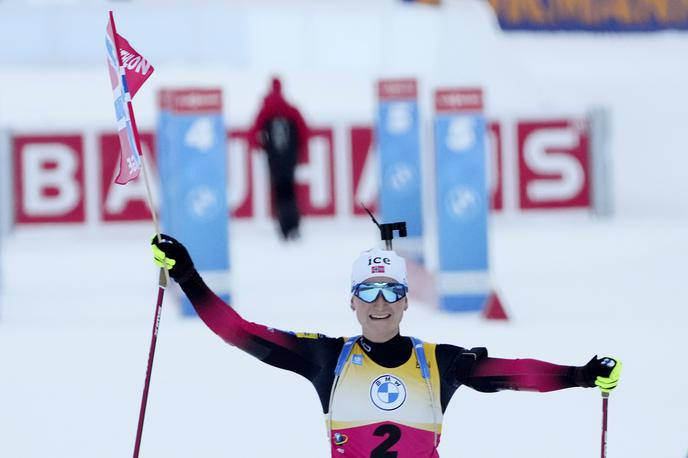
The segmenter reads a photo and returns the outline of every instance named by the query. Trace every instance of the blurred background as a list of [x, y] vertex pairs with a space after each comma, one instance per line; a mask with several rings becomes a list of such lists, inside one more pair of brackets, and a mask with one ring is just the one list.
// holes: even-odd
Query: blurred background
[[[118, 32], [156, 68], [133, 102], [156, 203], [163, 201], [158, 169], [162, 90], [183, 88], [220, 89], [226, 153], [227, 255], [231, 272], [212, 286], [230, 287], [232, 304], [246, 319], [278, 328], [343, 336], [359, 333], [348, 304], [350, 265], [359, 252], [379, 243], [379, 234], [360, 204], [379, 210], [380, 181], [376, 139], [379, 80], [404, 78], [416, 80], [427, 265], [420, 268], [401, 333], [466, 347], [485, 346], [493, 357], [532, 357], [560, 364], [583, 365], [595, 354], [617, 356], [625, 363], [621, 383], [610, 399], [608, 457], [687, 457], [688, 406], [686, 354], [688, 226], [688, 61], [688, 6], [683, 2], [497, 0], [379, 1], [293, 0], [160, 1], [0, 0], [0, 457], [120, 457], [132, 453], [157, 291], [157, 275], [148, 246], [153, 229], [141, 178], [121, 187], [114, 182], [119, 151], [104, 42], [109, 10], [114, 12]], [[265, 366], [223, 343], [195, 317], [186, 315], [177, 290], [170, 288], [165, 300], [140, 456], [328, 456], [328, 442], [315, 391], [300, 377]], [[449, 312], [436, 305], [431, 289], [439, 255], [434, 210], [434, 92], [442, 87], [483, 89], [489, 202], [489, 278], [509, 318], [489, 321], [476, 312]], [[579, 389], [544, 394], [509, 392], [482, 394], [461, 388], [446, 413], [440, 455], [450, 457], [581, 457], [599, 454], [601, 413], [599, 392]], [[275, 75], [281, 78], [285, 97], [297, 107], [314, 133], [295, 173], [302, 216], [301, 239], [283, 243], [272, 218], [266, 155], [250, 149], [247, 134]], [[528, 154], [528, 136], [538, 134], [540, 149]], [[535, 182], [550, 188], [550, 194], [528, 192]], [[556, 142], [562, 132], [576, 140], [569, 146]], [[562, 160], [537, 162], [549, 153]], [[171, 198], [170, 208], [183, 205]]]

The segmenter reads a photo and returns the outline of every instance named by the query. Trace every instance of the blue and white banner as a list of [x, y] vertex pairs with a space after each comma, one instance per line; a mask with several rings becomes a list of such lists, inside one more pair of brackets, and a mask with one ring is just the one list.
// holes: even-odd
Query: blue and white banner
[[[230, 299], [229, 258], [227, 184], [226, 132], [222, 112], [222, 95], [220, 89], [186, 89], [161, 91], [158, 135], [159, 155], [158, 159], [162, 194], [161, 214], [164, 231], [184, 243], [191, 254], [197, 269], [211, 289], [226, 301]], [[183, 314], [196, 315], [187, 299], [182, 297]]]
[[488, 248], [487, 225], [489, 200], [486, 179], [486, 122], [483, 112], [482, 89], [451, 89], [437, 91], [435, 95], [435, 109], [434, 138], [436, 161], [436, 205], [437, 211], [439, 271], [435, 279], [440, 309], [451, 311], [481, 311], [491, 291], [488, 269]]
[[422, 246], [423, 222], [421, 198], [422, 177], [420, 156], [419, 113], [417, 98], [417, 82], [412, 79], [400, 79], [396, 80], [383, 80], [378, 83], [378, 98], [379, 102], [376, 128], [377, 144], [380, 161], [380, 214], [384, 223], [403, 221], [407, 223], [407, 238], [395, 240], [395, 248], [420, 262], [424, 259]]

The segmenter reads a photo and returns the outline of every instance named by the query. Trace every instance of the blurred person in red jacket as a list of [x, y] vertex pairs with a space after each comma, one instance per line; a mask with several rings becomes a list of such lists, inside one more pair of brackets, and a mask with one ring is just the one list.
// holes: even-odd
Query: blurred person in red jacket
[[267, 154], [271, 183], [271, 187], [281, 234], [284, 240], [295, 239], [299, 237], [299, 229], [300, 215], [295, 192], [295, 169], [300, 154], [305, 154], [309, 132], [308, 126], [298, 109], [286, 101], [282, 93], [282, 86], [279, 78], [273, 77], [271, 85], [271, 89], [265, 97], [263, 103], [249, 132], [249, 145], [251, 149], [262, 148]]

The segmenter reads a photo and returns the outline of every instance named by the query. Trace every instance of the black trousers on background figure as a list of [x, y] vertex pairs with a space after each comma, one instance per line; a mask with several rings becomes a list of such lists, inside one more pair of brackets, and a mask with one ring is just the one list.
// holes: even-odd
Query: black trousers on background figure
[[284, 240], [297, 239], [299, 236], [300, 212], [296, 201], [295, 182], [295, 171], [298, 155], [298, 149], [278, 150], [266, 147], [270, 174], [272, 193], [275, 205], [275, 209], [281, 233]]

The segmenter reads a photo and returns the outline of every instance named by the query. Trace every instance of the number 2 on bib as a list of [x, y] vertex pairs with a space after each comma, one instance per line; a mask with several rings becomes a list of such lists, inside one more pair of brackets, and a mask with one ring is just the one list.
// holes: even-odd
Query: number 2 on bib
[[371, 452], [370, 458], [397, 458], [399, 452], [393, 451], [388, 450], [399, 441], [401, 437], [401, 431], [397, 426], [390, 424], [384, 424], [376, 428], [372, 435], [379, 436], [387, 436], [386, 439]]

